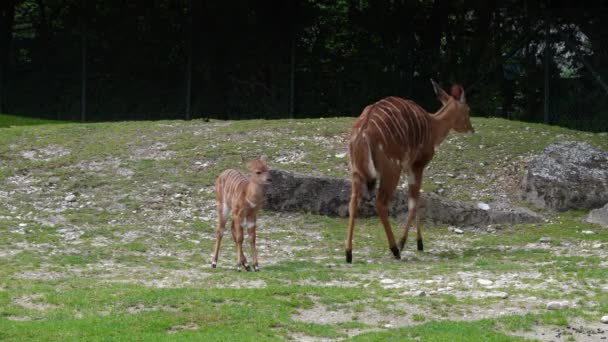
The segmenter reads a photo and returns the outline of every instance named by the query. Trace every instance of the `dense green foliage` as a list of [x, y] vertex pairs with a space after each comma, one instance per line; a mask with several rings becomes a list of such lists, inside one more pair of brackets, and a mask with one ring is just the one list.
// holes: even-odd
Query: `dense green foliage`
[[[601, 2], [569, 3], [546, 1], [421, 0], [339, 1], [310, 0], [226, 1], [188, 0], [123, 1], [78, 0], [6, 0], [0, 7], [0, 112], [44, 116], [50, 113], [54, 118], [94, 120], [206, 117], [227, 118], [357, 115], [363, 106], [383, 96], [396, 95], [413, 98], [431, 111], [437, 107], [428, 79], [433, 77], [447, 86], [453, 82], [463, 83], [475, 116], [499, 116], [566, 125], [575, 128], [607, 130], [608, 88], [603, 80], [608, 78], [608, 29], [601, 21], [608, 16], [606, 5]], [[85, 107], [81, 101], [83, 93], [86, 97]]]

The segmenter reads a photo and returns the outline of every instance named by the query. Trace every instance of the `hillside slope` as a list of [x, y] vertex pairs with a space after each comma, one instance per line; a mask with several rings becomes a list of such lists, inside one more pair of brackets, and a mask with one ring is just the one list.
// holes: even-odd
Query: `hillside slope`
[[[563, 213], [543, 225], [496, 227], [458, 235], [441, 226], [423, 227], [428, 250], [419, 254], [410, 243], [399, 262], [391, 259], [380, 224], [375, 217], [358, 221], [355, 234], [353, 266], [343, 263], [345, 220], [305, 214], [262, 212], [258, 232], [261, 273], [238, 273], [234, 271], [234, 247], [228, 233], [224, 238], [217, 270], [208, 267], [216, 221], [212, 185], [217, 173], [226, 168], [244, 168], [241, 161], [265, 153], [271, 166], [316, 175], [348, 177], [346, 143], [352, 118], [304, 120], [194, 121], [123, 122], [90, 124], [61, 124], [0, 128], [0, 340], [114, 337], [127, 339], [170, 338], [241, 339], [341, 339], [354, 335], [378, 341], [393, 336], [437, 340], [456, 334], [467, 340], [510, 340], [518, 336], [542, 338], [557, 332], [579, 336], [565, 325], [578, 324], [590, 329], [600, 328], [598, 315], [608, 314], [608, 230], [579, 222], [580, 212]], [[567, 140], [585, 141], [608, 150], [608, 136], [553, 127], [494, 119], [473, 118], [476, 135], [450, 135], [427, 170], [423, 189], [451, 199], [481, 200], [508, 199], [517, 203], [516, 188], [526, 160], [552, 142]], [[545, 307], [549, 301], [568, 301], [568, 309], [548, 312]]]

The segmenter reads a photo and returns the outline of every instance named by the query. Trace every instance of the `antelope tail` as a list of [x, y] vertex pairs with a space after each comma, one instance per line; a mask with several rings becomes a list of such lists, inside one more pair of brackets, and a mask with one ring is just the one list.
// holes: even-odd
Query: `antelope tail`
[[349, 146], [349, 152], [351, 160], [351, 169], [360, 176], [362, 177], [366, 184], [370, 194], [374, 190], [378, 174], [374, 163], [371, 146], [370, 145], [369, 139], [363, 127], [359, 132], [352, 137]]

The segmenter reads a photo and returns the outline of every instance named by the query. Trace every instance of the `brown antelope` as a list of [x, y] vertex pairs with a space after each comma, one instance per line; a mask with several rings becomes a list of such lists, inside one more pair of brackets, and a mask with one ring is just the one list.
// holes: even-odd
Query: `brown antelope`
[[[349, 207], [349, 219], [345, 244], [346, 261], [352, 264], [352, 242], [355, 219], [362, 184], [366, 183], [371, 193], [377, 179], [380, 181], [376, 202], [376, 210], [385, 231], [390, 249], [396, 258], [400, 260], [400, 252], [406, 243], [409, 227], [414, 224], [417, 234], [417, 249], [422, 252], [423, 246], [421, 231], [416, 218], [416, 209], [424, 168], [431, 160], [435, 152], [435, 147], [441, 143], [452, 129], [460, 133], [475, 132], [469, 120], [469, 107], [466, 103], [464, 89], [459, 85], [452, 85], [450, 96], [436, 83], [431, 80], [435, 92], [442, 106], [435, 114], [428, 113], [414, 102], [397, 97], [388, 97], [365, 107], [362, 113], [353, 125], [349, 145], [349, 151], [352, 179], [352, 189]], [[388, 218], [388, 203], [398, 183], [402, 172], [406, 172], [408, 177], [408, 215], [398, 249]]]
[[259, 272], [256, 245], [256, 221], [258, 213], [262, 206], [264, 199], [264, 186], [272, 181], [271, 180], [265, 156], [252, 161], [247, 164], [250, 173], [249, 178], [237, 170], [231, 169], [223, 171], [216, 180], [215, 185], [216, 201], [218, 216], [218, 225], [215, 233], [216, 239], [214, 253], [211, 262], [211, 267], [216, 268], [220, 245], [228, 216], [232, 215], [231, 230], [233, 239], [236, 245], [237, 255], [237, 268], [240, 272], [242, 266], [249, 272], [250, 267], [244, 255], [242, 245], [244, 237], [243, 229], [247, 228], [251, 250], [254, 270]]

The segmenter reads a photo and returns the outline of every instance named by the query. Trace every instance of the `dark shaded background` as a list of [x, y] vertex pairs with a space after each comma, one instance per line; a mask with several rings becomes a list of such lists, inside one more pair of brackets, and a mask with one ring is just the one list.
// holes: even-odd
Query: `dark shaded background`
[[464, 85], [474, 115], [505, 117], [596, 131], [608, 131], [608, 7], [603, 2], [462, 0], [408, 1], [237, 0], [233, 1], [180, 0], [0, 0], [0, 112], [40, 117], [88, 121], [211, 117], [225, 119], [342, 116], [357, 116], [365, 105], [389, 94], [412, 98], [431, 111], [438, 107], [428, 78], [435, 78], [447, 88], [453, 81]]

